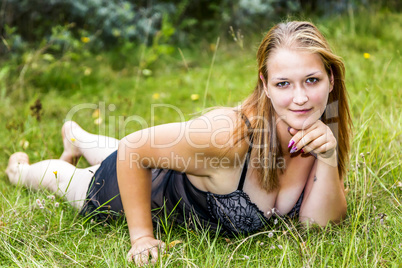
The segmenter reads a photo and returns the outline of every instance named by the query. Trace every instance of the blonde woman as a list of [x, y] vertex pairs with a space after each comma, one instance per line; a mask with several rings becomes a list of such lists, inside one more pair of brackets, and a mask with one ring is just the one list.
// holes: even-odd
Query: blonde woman
[[[135, 132], [118, 141], [112, 138], [90, 134], [74, 122], [66, 122], [62, 129], [65, 150], [60, 160], [48, 160], [30, 165], [26, 153], [16, 153], [10, 157], [7, 173], [12, 183], [20, 183], [36, 188], [41, 185], [67, 198], [82, 214], [105, 218], [112, 218], [124, 214], [128, 224], [132, 247], [127, 257], [139, 265], [157, 260], [159, 249], [164, 247], [164, 243], [154, 237], [152, 217], [166, 210], [168, 214], [174, 210], [176, 221], [183, 222], [190, 218], [195, 222], [214, 228], [220, 227], [225, 233], [247, 233], [256, 232], [278, 217], [297, 217], [302, 222], [308, 221], [324, 226], [330, 222], [340, 222], [346, 215], [346, 203], [343, 182], [347, 165], [351, 132], [351, 122], [344, 79], [345, 72], [344, 65], [338, 56], [334, 55], [324, 37], [312, 23], [294, 21], [275, 25], [263, 39], [257, 54], [258, 66], [257, 83], [253, 92], [239, 107], [215, 109], [191, 121], [161, 125]], [[79, 169], [68, 163], [78, 156], [84, 156], [92, 166], [86, 169]], [[101, 149], [99, 144], [110, 145]], [[52, 171], [57, 171], [57, 181], [54, 175]]]

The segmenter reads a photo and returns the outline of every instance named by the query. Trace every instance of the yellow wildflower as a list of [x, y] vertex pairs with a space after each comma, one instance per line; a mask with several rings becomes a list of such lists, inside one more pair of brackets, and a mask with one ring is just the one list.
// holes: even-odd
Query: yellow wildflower
[[368, 59], [372, 56], [368, 53], [364, 53], [363, 55], [365, 59]]
[[88, 37], [81, 37], [81, 41], [84, 43], [86, 43], [90, 42], [90, 38]]
[[157, 100], [160, 98], [160, 94], [159, 93], [155, 93], [152, 95], [152, 99]]
[[98, 118], [100, 115], [100, 110], [99, 109], [95, 109], [92, 115], [93, 118]]
[[53, 171], [53, 172], [57, 178], [57, 171]]
[[75, 138], [71, 138], [71, 141], [74, 142], [77, 140]]
[[172, 248], [178, 244], [184, 243], [180, 240], [176, 240], [171, 242], [170, 242], [168, 246], [168, 249]]
[[190, 96], [191, 100], [195, 101], [199, 99], [199, 94], [191, 94], [191, 98]]

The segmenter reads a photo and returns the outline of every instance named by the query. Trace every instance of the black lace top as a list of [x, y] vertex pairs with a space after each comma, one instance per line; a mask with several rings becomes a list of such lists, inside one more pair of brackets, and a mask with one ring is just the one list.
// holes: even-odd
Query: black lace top
[[[270, 212], [268, 219], [268, 213], [264, 214], [243, 190], [252, 148], [252, 134], [250, 140], [250, 144], [243, 167], [237, 190], [231, 193], [223, 195], [202, 191], [192, 185], [185, 173], [181, 173], [170, 171], [161, 176], [165, 172], [161, 170], [155, 172], [160, 174], [156, 176], [153, 185], [165, 185], [166, 189], [163, 193], [165, 205], [172, 207], [176, 204], [176, 209], [186, 211], [188, 219], [191, 219], [191, 213], [196, 214], [199, 222], [207, 222], [215, 228], [219, 222], [224, 231], [230, 233], [248, 233], [255, 232], [276, 219], [280, 215]], [[300, 209], [303, 198], [303, 191], [297, 202], [290, 212], [285, 217], [293, 218], [297, 217]], [[155, 189], [152, 199], [162, 201], [161, 191]], [[244, 117], [246, 124], [250, 129], [250, 124], [247, 118]], [[170, 178], [175, 178], [170, 182]], [[178, 184], [177, 180], [181, 181]]]

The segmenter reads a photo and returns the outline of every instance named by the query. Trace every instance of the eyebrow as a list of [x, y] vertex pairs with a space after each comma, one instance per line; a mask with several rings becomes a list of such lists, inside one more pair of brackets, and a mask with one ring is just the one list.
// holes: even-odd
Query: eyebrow
[[[276, 77], [277, 78], [272, 78], [271, 81], [274, 80], [279, 80], [281, 81], [288, 80], [288, 78]], [[308, 77], [318, 73], [321, 73], [321, 71], [317, 71], [313, 72], [305, 76], [306, 77]]]
[[321, 73], [321, 71], [318, 71], [311, 73], [305, 76], [308, 77], [318, 73]]

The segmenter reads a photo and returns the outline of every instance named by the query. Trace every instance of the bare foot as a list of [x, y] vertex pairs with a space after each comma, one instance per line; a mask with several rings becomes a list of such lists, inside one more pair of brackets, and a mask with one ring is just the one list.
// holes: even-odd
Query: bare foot
[[10, 156], [8, 164], [6, 171], [5, 171], [9, 178], [10, 182], [16, 184], [18, 181], [20, 174], [18, 166], [21, 164], [29, 164], [29, 158], [27, 154], [23, 152], [16, 152]]
[[62, 135], [64, 150], [60, 158], [60, 159], [72, 164], [75, 165], [77, 164], [78, 160], [81, 155], [77, 146], [77, 138], [79, 138], [75, 136], [79, 130], [83, 130], [81, 128], [76, 122], [72, 121], [68, 121], [63, 124], [62, 131]]

